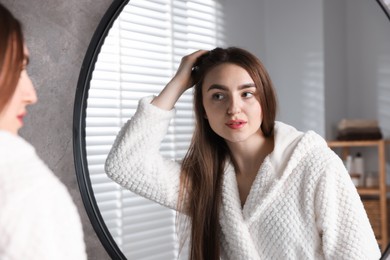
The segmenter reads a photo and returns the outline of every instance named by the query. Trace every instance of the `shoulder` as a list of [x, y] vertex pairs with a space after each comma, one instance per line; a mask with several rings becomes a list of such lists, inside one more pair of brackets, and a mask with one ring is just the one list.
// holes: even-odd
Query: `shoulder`
[[[12, 134], [8, 132], [0, 130], [0, 151], [1, 155], [5, 155], [15, 151], [22, 152], [30, 152], [34, 150], [34, 148], [26, 141], [21, 137], [17, 135]], [[23, 149], [22, 151], [18, 149]]]
[[302, 157], [302, 166], [306, 171], [305, 180], [312, 181], [315, 186], [332, 190], [345, 189], [340, 187], [347, 187], [348, 190], [351, 190], [353, 185], [350, 177], [340, 157], [329, 147], [324, 139], [313, 131], [308, 131], [302, 140], [301, 146], [299, 149], [306, 155]]
[[297, 166], [312, 170], [312, 168], [316, 169], [323, 168], [326, 163], [331, 159], [336, 159], [335, 154], [331, 151], [326, 142], [322, 137], [313, 131], [301, 132], [294, 127], [284, 123], [277, 121], [275, 122], [274, 137], [274, 150], [270, 156], [271, 161], [277, 171], [284, 172], [290, 174]]
[[[0, 131], [0, 172], [3, 176], [6, 171], [15, 172], [14, 175], [23, 170], [32, 171], [37, 168], [42, 169], [48, 171], [47, 167], [43, 161], [37, 155], [34, 147], [22, 138], [4, 131]], [[5, 175], [11, 175], [10, 173]]]
[[15, 202], [15, 200], [28, 201], [31, 199], [36, 198], [38, 194], [45, 194], [49, 196], [58, 196], [55, 194], [62, 194], [66, 191], [65, 187], [47, 166], [38, 156], [35, 151], [34, 147], [22, 138], [2, 131], [0, 131], [0, 154], [1, 158], [0, 163], [0, 198], [1, 196], [0, 204], [4, 204], [8, 202]]
[[287, 160], [294, 160], [298, 162], [314, 156], [318, 158], [322, 161], [328, 157], [336, 158], [334, 152], [328, 147], [327, 143], [324, 138], [315, 132], [311, 130], [304, 132], [298, 130], [294, 127], [284, 123], [276, 121], [275, 124], [274, 139], [275, 137], [275, 151], [282, 155]]
[[329, 172], [336, 173], [343, 173], [344, 175], [345, 169], [344, 164], [340, 158], [328, 145], [325, 139], [314, 131], [310, 130], [309, 131], [302, 133], [300, 137], [295, 146], [291, 156], [291, 161], [295, 162], [296, 165], [303, 169], [307, 172], [309, 172], [312, 177], [319, 174], [321, 175]]
[[[16, 136], [0, 131], [0, 154], [2, 158], [0, 162], [0, 233], [4, 235], [6, 242], [12, 243], [14, 241], [20, 243], [27, 237], [35, 241], [35, 243], [45, 243], [45, 247], [50, 246], [63, 245], [68, 243], [73, 243], [75, 247], [83, 248], [82, 233], [82, 229], [77, 209], [66, 187], [53, 173], [37, 155], [34, 148], [28, 143], [20, 137]], [[42, 232], [49, 235], [42, 238]], [[13, 240], [7, 238], [15, 238]]]
[[319, 135], [313, 131], [307, 131], [304, 135], [299, 143], [298, 142], [297, 149], [298, 153], [305, 155], [304, 158], [311, 159], [310, 161], [315, 164], [321, 164], [325, 168], [335, 168], [340, 169], [344, 166], [340, 158], [328, 145], [324, 138]]
[[58, 220], [61, 219], [74, 223], [75, 214], [77, 218], [77, 210], [73, 200], [66, 187], [43, 162], [36, 155], [27, 160], [21, 159], [0, 165], [0, 199], [0, 225], [7, 225], [16, 222], [27, 225], [40, 223], [41, 224], [52, 222], [52, 217]]
[[34, 147], [22, 138], [18, 136], [4, 131], [0, 131], [0, 169], [3, 169], [4, 167], [21, 166], [26, 161], [33, 160], [37, 158]]

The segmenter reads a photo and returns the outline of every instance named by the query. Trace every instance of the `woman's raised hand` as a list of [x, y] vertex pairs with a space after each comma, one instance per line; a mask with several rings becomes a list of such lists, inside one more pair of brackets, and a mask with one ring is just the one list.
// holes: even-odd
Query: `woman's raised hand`
[[199, 50], [183, 57], [180, 64], [178, 69], [175, 75], [162, 91], [161, 91], [159, 95], [153, 99], [152, 104], [153, 104], [163, 109], [167, 110], [171, 110], [174, 106], [176, 102], [179, 98], [186, 90], [194, 85], [193, 78], [192, 80], [191, 73], [194, 65], [198, 58], [209, 51], [203, 50]]
[[198, 58], [202, 55], [208, 52], [208, 51], [203, 50], [199, 50], [197, 51], [192, 53], [182, 58], [181, 61], [180, 65], [175, 75], [172, 79], [169, 84], [173, 83], [178, 85], [178, 86], [183, 92], [194, 85], [193, 78], [192, 80], [191, 73], [194, 65]]

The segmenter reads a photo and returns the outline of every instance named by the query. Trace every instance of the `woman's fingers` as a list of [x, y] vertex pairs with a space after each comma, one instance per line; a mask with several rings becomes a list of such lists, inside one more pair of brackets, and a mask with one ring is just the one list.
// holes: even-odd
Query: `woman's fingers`
[[208, 50], [199, 50], [183, 57], [182, 59], [182, 63], [187, 63], [193, 66], [196, 61], [200, 56], [209, 52]]
[[184, 92], [189, 88], [193, 86], [193, 80], [191, 74], [193, 67], [198, 58], [209, 51], [204, 50], [200, 50], [192, 53], [188, 55], [183, 57], [180, 64], [178, 69], [175, 75], [171, 80], [160, 93], [158, 96], [153, 99], [152, 103], [156, 106], [166, 110], [172, 109], [177, 101]]
[[209, 51], [205, 50], [199, 50], [183, 57], [180, 64], [179, 69], [180, 71], [180, 67], [183, 69], [188, 70], [185, 72], [191, 73], [193, 67], [198, 58]]
[[206, 50], [199, 50], [183, 57], [180, 64], [178, 69], [174, 78], [181, 82], [181, 83], [186, 89], [191, 87], [192, 86], [192, 82], [191, 73], [194, 65], [198, 58], [202, 55], [208, 52], [210, 52]]

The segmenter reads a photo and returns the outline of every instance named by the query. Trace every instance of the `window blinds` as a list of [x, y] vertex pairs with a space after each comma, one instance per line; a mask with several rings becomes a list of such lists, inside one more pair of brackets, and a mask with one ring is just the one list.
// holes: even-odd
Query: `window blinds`
[[[145, 96], [157, 95], [174, 74], [183, 56], [199, 49], [210, 49], [223, 45], [223, 21], [221, 4], [215, 0], [194, 0], [190, 1], [168, 0], [131, 0], [114, 23], [107, 36], [99, 54], [91, 80], [86, 115], [86, 145], [88, 166], [93, 190], [102, 216], [116, 243], [128, 259], [178, 259], [178, 246], [175, 230], [175, 213], [171, 210], [149, 201], [122, 188], [107, 177], [104, 171], [104, 162], [120, 128], [135, 112], [139, 99]], [[176, 104], [177, 112], [169, 127], [168, 133], [161, 146], [161, 152], [166, 158], [179, 159], [185, 156], [193, 131], [192, 96], [191, 91], [186, 91]]]

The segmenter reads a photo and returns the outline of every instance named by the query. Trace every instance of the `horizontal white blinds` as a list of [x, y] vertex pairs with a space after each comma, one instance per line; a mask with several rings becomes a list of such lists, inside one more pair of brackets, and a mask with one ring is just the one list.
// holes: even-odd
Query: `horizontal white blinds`
[[[123, 189], [107, 177], [104, 171], [104, 163], [113, 142], [122, 125], [134, 114], [140, 98], [158, 94], [169, 81], [178, 67], [181, 57], [198, 49], [212, 49], [223, 42], [220, 36], [222, 29], [221, 7], [218, 2], [210, 0], [179, 1], [175, 0], [131, 0], [114, 23], [107, 36], [98, 57], [92, 77], [87, 104], [86, 131], [86, 144], [88, 167], [95, 196], [101, 213], [106, 224], [117, 244], [128, 259], [177, 259], [177, 243], [175, 233], [175, 216], [174, 212]], [[166, 158], [179, 159], [185, 155], [193, 132], [192, 91], [187, 91], [176, 104], [177, 114], [171, 123], [168, 133], [161, 146], [161, 152]]]

